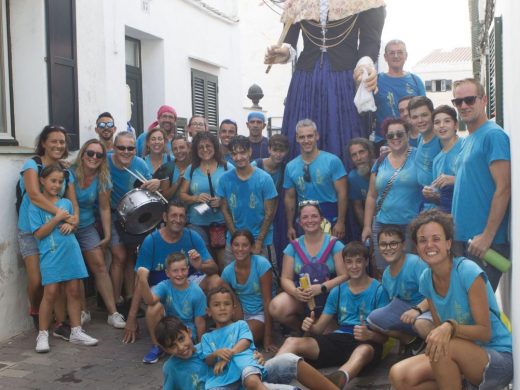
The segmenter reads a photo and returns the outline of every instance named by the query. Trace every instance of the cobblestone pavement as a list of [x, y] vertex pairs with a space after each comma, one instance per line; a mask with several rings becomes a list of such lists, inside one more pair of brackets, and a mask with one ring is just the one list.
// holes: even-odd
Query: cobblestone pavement
[[[94, 347], [86, 347], [74, 345], [50, 335], [51, 351], [45, 355], [34, 352], [36, 333], [33, 329], [0, 344], [0, 389], [104, 389], [108, 390], [123, 389], [160, 389], [162, 384], [162, 362], [152, 365], [144, 365], [141, 360], [150, 347], [149, 339], [146, 333], [144, 321], [140, 320], [142, 336], [136, 343], [126, 345], [121, 342], [123, 331], [112, 328], [106, 324], [106, 315], [101, 312], [92, 312], [93, 321], [85, 325], [85, 329], [87, 333], [99, 339], [99, 345]], [[397, 359], [394, 353], [388, 357], [378, 368], [355, 380], [349, 385], [349, 389], [362, 389], [385, 390], [390, 389], [387, 378], [388, 367]]]

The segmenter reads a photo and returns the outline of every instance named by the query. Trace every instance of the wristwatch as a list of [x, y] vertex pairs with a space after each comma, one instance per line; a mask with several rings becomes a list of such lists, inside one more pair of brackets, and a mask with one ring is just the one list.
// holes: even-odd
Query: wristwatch
[[325, 294], [329, 291], [328, 290], [325, 284], [321, 284], [321, 293]]

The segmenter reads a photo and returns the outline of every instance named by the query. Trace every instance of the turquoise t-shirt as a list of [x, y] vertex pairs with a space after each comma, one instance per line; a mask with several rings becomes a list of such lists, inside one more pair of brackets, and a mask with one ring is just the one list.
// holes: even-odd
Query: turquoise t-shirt
[[295, 188], [298, 202], [305, 200], [316, 200], [320, 202], [337, 202], [337, 194], [333, 183], [346, 176], [346, 171], [342, 162], [338, 157], [330, 153], [321, 150], [318, 155], [309, 165], [309, 171], [311, 180], [308, 182], [304, 180], [304, 162], [301, 155], [296, 157], [288, 163], [285, 170], [283, 188], [286, 189]]
[[250, 329], [245, 321], [239, 320], [224, 327], [216, 329], [203, 335], [201, 343], [202, 349], [202, 355], [204, 359], [218, 349], [227, 348], [231, 349], [242, 339], [250, 340], [250, 347], [242, 352], [234, 355], [229, 363], [225, 367], [223, 373], [219, 375], [215, 375], [212, 369], [206, 383], [206, 389], [232, 384], [240, 380], [242, 371], [247, 367], [256, 367], [260, 369], [262, 374], [262, 380], [266, 377], [266, 369], [256, 361], [253, 356], [253, 352], [256, 348], [253, 341], [253, 337]]
[[474, 262], [463, 257], [458, 257], [453, 259], [453, 263], [450, 276], [450, 285], [447, 293], [444, 297], [437, 294], [433, 285], [431, 268], [427, 268], [421, 277], [420, 284], [420, 291], [424, 296], [432, 301], [441, 322], [450, 319], [454, 319], [457, 323], [465, 325], [474, 325], [475, 323], [471, 313], [471, 308], [469, 302], [469, 291], [475, 281], [478, 277], [482, 277], [486, 285], [487, 298], [489, 307], [489, 312], [491, 328], [491, 338], [489, 342], [485, 343], [477, 340], [475, 343], [484, 347], [490, 348], [500, 352], [512, 352], [512, 335], [500, 319], [500, 311], [492, 288], [484, 271]]
[[[304, 242], [304, 235], [297, 238], [299, 244], [304, 254], [306, 255], [310, 262], [315, 262], [320, 259], [321, 256], [330, 242], [331, 236], [325, 233], [324, 241], [319, 251], [316, 256], [311, 256], [305, 247]], [[337, 253], [341, 253], [345, 245], [338, 240], [337, 240], [329, 254], [325, 263], [327, 265], [329, 272], [329, 277], [332, 278], [336, 273], [335, 265], [334, 261], [334, 257]], [[293, 246], [290, 242], [284, 250], [284, 254], [293, 257], [294, 261], [293, 271], [295, 275], [299, 275], [304, 264]]]
[[[236, 229], [249, 229], [256, 239], [260, 231], [261, 226], [264, 220], [264, 202], [273, 199], [277, 198], [277, 192], [270, 175], [261, 169], [253, 168], [253, 172], [249, 178], [245, 180], [240, 179], [235, 170], [230, 170], [223, 175], [217, 186], [217, 196], [226, 199], [227, 205], [232, 215], [233, 220]], [[264, 245], [272, 245], [273, 226], [272, 223], [264, 240]], [[230, 238], [230, 234], [228, 230], [228, 243]]]
[[459, 138], [456, 142], [451, 148], [450, 150], [446, 152], [442, 150], [440, 152], [433, 160], [433, 178], [434, 180], [442, 174], [452, 176], [456, 176], [456, 164], [457, 158], [462, 147], [464, 140], [463, 138]]
[[235, 269], [234, 269], [236, 261], [234, 261], [227, 265], [222, 272], [221, 278], [228, 283], [235, 292], [239, 299], [244, 313], [251, 314], [257, 314], [263, 312], [265, 309], [263, 305], [263, 298], [261, 288], [260, 278], [268, 271], [272, 268], [270, 262], [262, 256], [256, 255], [251, 255], [251, 261], [250, 274], [245, 284], [238, 283], [236, 278]]
[[391, 299], [397, 298], [413, 306], [424, 300], [424, 296], [419, 291], [419, 281], [423, 272], [428, 266], [421, 258], [413, 254], [406, 254], [403, 264], [398, 274], [394, 278], [390, 272], [390, 266], [387, 266], [382, 277], [382, 284]]
[[[412, 148], [411, 152], [404, 166], [398, 175], [386, 197], [379, 212], [376, 216], [376, 220], [381, 223], [388, 224], [398, 224], [402, 225], [407, 224], [419, 214], [420, 209], [422, 202], [422, 187], [418, 181], [417, 176], [417, 168], [415, 163], [416, 149]], [[378, 172], [375, 181], [375, 186], [377, 194], [376, 204], [377, 204], [389, 180], [395, 172], [387, 157], [379, 165], [377, 169], [377, 162], [372, 168], [372, 173]]]
[[385, 290], [377, 280], [372, 279], [370, 285], [360, 293], [354, 294], [350, 289], [349, 283], [345, 282], [333, 288], [327, 298], [323, 313], [330, 315], [336, 315], [338, 324], [341, 327], [334, 333], [346, 333], [353, 334], [353, 329], [355, 325], [361, 325], [361, 317], [364, 321], [372, 311], [385, 306], [389, 303], [389, 299]]
[[417, 169], [417, 178], [419, 183], [423, 186], [428, 186], [432, 183], [433, 179], [433, 162], [434, 158], [438, 155], [442, 148], [441, 144], [438, 138], [435, 136], [427, 143], [425, 143], [421, 134], [419, 138], [416, 155], [415, 156], [415, 162]]
[[[511, 161], [509, 136], [497, 125], [493, 121], [488, 121], [473, 133], [466, 137], [456, 162], [456, 178], [454, 190], [452, 212], [456, 228], [455, 233], [455, 241], [466, 241], [483, 232], [487, 222], [491, 206], [491, 202], [496, 188], [489, 166], [496, 161]], [[508, 208], [492, 243], [499, 244], [506, 243], [510, 210]]]
[[189, 359], [183, 359], [172, 356], [165, 362], [162, 369], [164, 381], [163, 384], [163, 390], [205, 390], [206, 378], [211, 374], [209, 366], [205, 362], [202, 356], [201, 345], [199, 344], [194, 345], [195, 351]]
[[[197, 167], [191, 175], [192, 167], [191, 165], [186, 168], [184, 175], [184, 180], [189, 182], [189, 190], [191, 194], [196, 195], [203, 193], [210, 194], [209, 182], [207, 173], [201, 171], [200, 167]], [[191, 224], [203, 226], [208, 226], [212, 223], [217, 223], [221, 224], [225, 222], [222, 212], [218, 209], [208, 211], [203, 214], [199, 214], [195, 209], [198, 203], [190, 205], [188, 213], [189, 220]], [[227, 171], [234, 170], [234, 165], [227, 163], [226, 166], [219, 165], [215, 171], [211, 174], [211, 178], [213, 189], [216, 195], [217, 188], [222, 177]]]
[[196, 339], [197, 333], [194, 322], [195, 318], [205, 316], [207, 307], [206, 295], [198, 285], [188, 282], [188, 287], [183, 290], [178, 290], [169, 279], [163, 281], [152, 287], [152, 292], [159, 297], [160, 301], [164, 308], [166, 316], [174, 316], [179, 318], [185, 325], [191, 329], [193, 338]]
[[367, 197], [369, 185], [369, 179], [359, 175], [357, 169], [352, 169], [348, 175], [348, 200], [360, 200], [364, 201]]
[[[149, 172], [153, 175], [155, 172], [151, 159], [150, 154], [148, 154], [143, 158], [147, 165]], [[162, 165], [174, 159], [173, 158], [173, 157], [167, 153], [163, 153], [163, 156], [161, 164]]]
[[[113, 163], [113, 155], [108, 157], [109, 169], [113, 187], [111, 194], [111, 208], [116, 209], [119, 202], [126, 194], [134, 188], [134, 184], [137, 180], [134, 176], [124, 169], [120, 169]], [[134, 157], [128, 169], [135, 173], [139, 173], [144, 176], [145, 179], [149, 180], [153, 177], [145, 161], [139, 157]], [[138, 187], [140, 187], [142, 183], [138, 181]]]

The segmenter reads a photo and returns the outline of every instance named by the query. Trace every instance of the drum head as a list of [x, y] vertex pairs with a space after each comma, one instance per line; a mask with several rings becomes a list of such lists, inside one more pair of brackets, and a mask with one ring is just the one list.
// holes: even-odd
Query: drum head
[[164, 211], [167, 209], [164, 201], [155, 194], [140, 189], [129, 192], [121, 201], [117, 210], [120, 223], [125, 232], [135, 235], [143, 234], [151, 230], [161, 222]]

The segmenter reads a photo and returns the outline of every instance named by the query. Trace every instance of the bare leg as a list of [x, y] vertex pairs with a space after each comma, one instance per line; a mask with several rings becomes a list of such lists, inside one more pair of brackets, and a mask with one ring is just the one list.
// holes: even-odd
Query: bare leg
[[27, 292], [32, 312], [37, 312], [39, 308], [43, 295], [43, 288], [41, 284], [40, 261], [39, 254], [35, 254], [24, 258], [25, 265], [27, 274]]
[[55, 302], [59, 293], [59, 287], [60, 287], [58, 283], [53, 283], [45, 286], [44, 288], [42, 300], [40, 304], [39, 311], [39, 331], [48, 330], [51, 322], [52, 316], [52, 310]]
[[65, 292], [65, 288], [63, 283], [59, 283], [58, 294], [54, 302], [54, 312], [55, 318], [57, 323], [63, 323], [66, 319], [66, 308], [67, 300]]
[[310, 359], [315, 360], [319, 357], [319, 347], [317, 342], [314, 338], [308, 337], [288, 337], [278, 351], [277, 355], [285, 353], [292, 353], [299, 356]]
[[340, 367], [340, 370], [348, 373], [350, 380], [356, 377], [359, 373], [367, 364], [371, 362], [374, 356], [374, 349], [371, 345], [367, 344], [362, 344], [355, 348], [347, 362]]
[[428, 357], [423, 354], [400, 361], [392, 366], [389, 373], [389, 378], [392, 385], [395, 390], [438, 390], [438, 389]]
[[123, 244], [120, 244], [112, 246], [112, 262], [110, 268], [110, 275], [112, 282], [114, 299], [117, 303], [121, 295], [123, 280], [123, 275], [124, 269], [126, 262], [126, 249]]
[[157, 303], [154, 305], [147, 307], [145, 319], [147, 325], [151, 340], [154, 345], [158, 345], [157, 339], [156, 339], [154, 331], [155, 327], [160, 320], [164, 315], [164, 309], [161, 303]]
[[135, 273], [136, 251], [136, 247], [127, 247], [127, 259], [126, 264], [124, 270], [124, 279], [125, 295], [125, 299], [129, 299], [133, 296], [135, 280]]
[[420, 337], [421, 337], [424, 341], [430, 332], [434, 327], [434, 325], [432, 321], [424, 319], [418, 319], [420, 320], [416, 320], [413, 326], [414, 329]]
[[96, 288], [103, 300], [109, 314], [112, 314], [117, 311], [115, 305], [112, 282], [106, 268], [102, 251], [99, 247], [83, 253], [84, 257], [88, 266], [95, 278]]
[[259, 375], [250, 375], [245, 378], [244, 383], [243, 382], [244, 386], [247, 390], [268, 390], [266, 386], [263, 384]]
[[304, 386], [310, 389], [331, 390], [337, 390], [337, 387], [330, 381], [320, 372], [303, 360], [298, 361], [297, 380]]
[[69, 315], [71, 328], [81, 326], [80, 319], [81, 312], [80, 291], [80, 285], [81, 281], [79, 279], [76, 279], [65, 282], [65, 287], [67, 299], [67, 308]]
[[304, 308], [303, 303], [298, 301], [285, 292], [282, 292], [272, 299], [269, 308], [270, 313], [273, 319], [293, 329], [298, 330], [300, 329], [303, 318]]
[[260, 321], [254, 320], [248, 320], [247, 323], [253, 335], [254, 342], [256, 346], [260, 345], [263, 341], [264, 329], [264, 323]]

